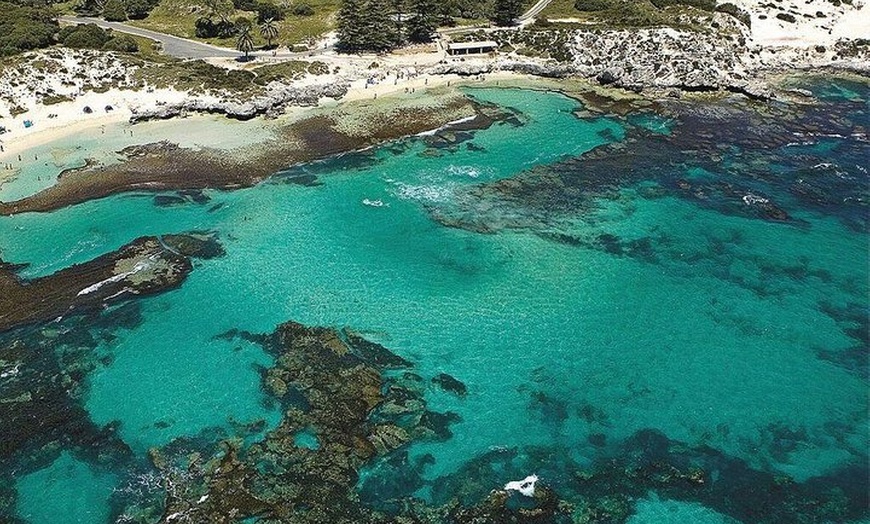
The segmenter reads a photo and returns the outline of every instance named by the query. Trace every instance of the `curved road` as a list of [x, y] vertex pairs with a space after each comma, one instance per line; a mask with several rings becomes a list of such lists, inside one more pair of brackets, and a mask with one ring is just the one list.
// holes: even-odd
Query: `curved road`
[[[164, 53], [178, 58], [191, 59], [218, 58], [238, 58], [243, 54], [236, 50], [212, 45], [159, 32], [132, 26], [118, 22], [110, 22], [97, 18], [69, 16], [59, 16], [59, 21], [71, 24], [85, 24], [92, 23], [105, 29], [111, 29], [116, 31], [150, 39], [161, 43]], [[552, 0], [540, 0], [516, 20], [520, 24], [525, 24], [535, 17], [549, 5]], [[274, 55], [270, 52], [251, 52], [251, 56], [274, 56], [284, 58], [308, 56], [322, 53], [326, 50], [318, 50], [314, 51], [300, 52], [279, 51]], [[457, 28], [452, 31], [460, 32], [469, 28]], [[448, 30], [443, 33], [453, 32]]]
[[541, 12], [550, 4], [552, 0], [540, 0], [535, 4], [527, 11], [516, 19], [519, 23], [523, 23], [537, 16]]
[[59, 21], [72, 24], [84, 24], [93, 23], [100, 27], [157, 41], [162, 44], [164, 53], [179, 58], [237, 58], [243, 54], [238, 51], [198, 42], [158, 32], [140, 28], [116, 22], [108, 22], [97, 18], [64, 16], [60, 16]]

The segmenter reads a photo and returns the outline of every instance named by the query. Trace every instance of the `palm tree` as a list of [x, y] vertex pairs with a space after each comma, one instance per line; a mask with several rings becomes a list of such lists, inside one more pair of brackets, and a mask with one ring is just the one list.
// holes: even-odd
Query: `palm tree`
[[237, 42], [237, 50], [245, 53], [245, 59], [247, 62], [250, 52], [254, 50], [254, 45], [250, 26], [244, 24], [239, 30], [239, 34]]
[[268, 18], [259, 26], [260, 32], [263, 37], [267, 40], [267, 46], [271, 48], [271, 41], [278, 37], [278, 30], [273, 18]]

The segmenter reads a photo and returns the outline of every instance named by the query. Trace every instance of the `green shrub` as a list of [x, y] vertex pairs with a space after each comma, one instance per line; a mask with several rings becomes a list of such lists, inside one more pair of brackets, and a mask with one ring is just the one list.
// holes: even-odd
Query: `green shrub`
[[159, 2], [159, 0], [125, 0], [124, 3], [128, 18], [136, 20], [146, 18]]
[[276, 21], [283, 20], [285, 14], [283, 9], [269, 2], [258, 2], [256, 5], [257, 19], [257, 23], [262, 23], [268, 19], [272, 19]]
[[256, 0], [233, 0], [233, 5], [235, 9], [245, 11], [256, 11], [257, 7], [257, 3]]
[[102, 10], [101, 4], [96, 0], [78, 0], [73, 8], [74, 12], [82, 16], [98, 16], [101, 14]]
[[[77, 26], [64, 37], [62, 41], [63, 45], [74, 48], [101, 49], [111, 38], [109, 33], [94, 24], [86, 24]], [[61, 35], [65, 32], [61, 30]]]
[[121, 0], [108, 0], [105, 5], [102, 13], [104, 18], [108, 21], [127, 21], [127, 15], [125, 7]]
[[53, 36], [58, 29], [58, 26], [53, 9], [24, 7], [0, 1], [0, 56], [9, 56], [23, 51], [47, 47], [53, 43]]
[[651, 0], [656, 7], [660, 9], [668, 6], [679, 5], [688, 6], [703, 10], [713, 12], [716, 8], [716, 0]]
[[582, 12], [599, 11], [605, 10], [611, 7], [610, 1], [606, 0], [576, 0], [574, 5], [575, 9]]
[[237, 32], [242, 30], [245, 28], [252, 28], [252, 23], [249, 18], [242, 16], [238, 16], [235, 20], [233, 24]]
[[724, 3], [716, 7], [716, 11], [730, 15], [748, 27], [751, 27], [751, 18], [748, 12], [742, 10], [732, 3]]
[[105, 44], [102, 49], [106, 51], [117, 51], [130, 53], [137, 52], [139, 49], [138, 45], [134, 39], [128, 35], [119, 35], [114, 37]]

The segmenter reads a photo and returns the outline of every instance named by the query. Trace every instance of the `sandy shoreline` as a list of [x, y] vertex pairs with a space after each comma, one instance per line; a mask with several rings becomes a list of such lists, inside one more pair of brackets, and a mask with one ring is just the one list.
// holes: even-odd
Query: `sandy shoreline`
[[[168, 89], [139, 91], [113, 89], [103, 93], [87, 92], [75, 100], [47, 106], [41, 105], [14, 118], [13, 122], [20, 127], [0, 137], [4, 151], [0, 155], [0, 186], [22, 175], [22, 168], [35, 161], [30, 152], [35, 149], [77, 136], [99, 139], [101, 134], [110, 133], [114, 142], [119, 131], [125, 135], [129, 133], [129, 145], [165, 140], [173, 141], [184, 147], [196, 145], [226, 149], [248, 145], [258, 139], [264, 140], [266, 135], [245, 139], [246, 132], [227, 134], [226, 138], [217, 136], [203, 144], [184, 143], [185, 139], [195, 135], [172, 126], [185, 127], [200, 120], [220, 121], [246, 129], [255, 126], [252, 121], [240, 122], [221, 115], [200, 115], [134, 124], [129, 124], [134, 108], [154, 107], [167, 102], [180, 102], [188, 94]], [[268, 130], [298, 119], [321, 108], [336, 108], [350, 103], [396, 97], [425, 96], [428, 90], [460, 84], [480, 83], [480, 79], [471, 79], [454, 75], [420, 75], [410, 76], [393, 74], [368, 85], [365, 78], [352, 81], [346, 95], [338, 100], [324, 98], [316, 108], [290, 107], [276, 119], [254, 118], [260, 127]], [[485, 82], [494, 84], [500, 81], [535, 81], [528, 76], [510, 72], [497, 72], [486, 75]], [[156, 122], [162, 123], [160, 132], [136, 133]], [[25, 129], [22, 124], [27, 119], [35, 123], [33, 127]], [[89, 115], [83, 112], [85, 105], [94, 110]], [[105, 112], [105, 106], [113, 106], [111, 111]], [[49, 114], [58, 115], [48, 119]], [[315, 80], [308, 77], [305, 82]]]
[[[79, 134], [91, 134], [101, 126], [123, 125], [136, 112], [149, 112], [166, 105], [178, 105], [187, 100], [206, 102], [237, 98], [233, 93], [192, 93], [171, 88], [158, 88], [120, 89], [107, 84], [105, 89], [93, 89], [100, 75], [108, 75], [127, 87], [138, 85], [123, 60], [110, 54], [87, 54], [79, 56], [73, 50], [53, 50], [59, 57], [58, 64], [71, 72], [66, 77], [51, 74], [30, 86], [37, 74], [26, 67], [18, 68], [20, 73], [0, 77], [5, 84], [5, 100], [0, 100], [0, 125], [6, 125], [8, 132], [0, 136], [0, 167], [19, 167], [18, 155], [24, 157], [28, 149]], [[761, 0], [736, 0], [735, 4], [751, 16], [751, 27], [740, 27], [754, 49], [745, 56], [737, 58], [737, 68], [742, 70], [739, 61], [746, 60], [745, 66], [763, 71], [786, 67], [805, 67], [809, 64], [824, 65], [825, 55], [806, 51], [810, 46], [827, 46], [828, 53], [838, 39], [855, 40], [870, 37], [870, 17], [866, 16], [866, 0], [835, 4], [825, 0], [785, 0], [777, 6]], [[447, 55], [443, 44], [404, 49], [389, 55], [340, 55], [330, 52], [311, 59], [324, 64], [329, 74], [308, 75], [285, 84], [291, 88], [347, 83], [350, 89], [340, 100], [320, 99], [320, 107], [386, 96], [401, 95], [461, 82], [475, 82], [475, 75], [461, 77], [447, 72], [442, 64], [462, 68], [471, 71], [514, 59], [510, 54], [502, 54], [495, 58], [471, 58], [459, 60]], [[263, 57], [250, 64], [241, 64], [229, 59], [207, 60], [214, 65], [234, 69], [266, 65], [280, 60]], [[50, 105], [43, 105], [40, 93], [55, 93], [73, 99]], [[493, 72], [486, 75], [488, 80], [529, 78], [525, 75], [508, 72]], [[0, 182], [9, 176], [9, 169], [0, 169]], [[583, 48], [575, 51], [575, 61], [582, 60]], [[781, 19], [776, 15], [794, 17], [792, 22]], [[25, 128], [24, 122], [30, 120], [33, 127]], [[629, 60], [639, 60], [638, 56], [632, 54]], [[26, 110], [14, 117], [10, 113]]]

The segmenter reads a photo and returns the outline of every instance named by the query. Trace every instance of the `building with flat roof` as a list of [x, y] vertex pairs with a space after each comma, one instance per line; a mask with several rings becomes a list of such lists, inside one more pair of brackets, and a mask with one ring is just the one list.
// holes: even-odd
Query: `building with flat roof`
[[447, 53], [451, 55], [460, 55], [477, 54], [493, 52], [497, 50], [498, 44], [494, 41], [477, 41], [473, 42], [449, 43], [447, 49]]

